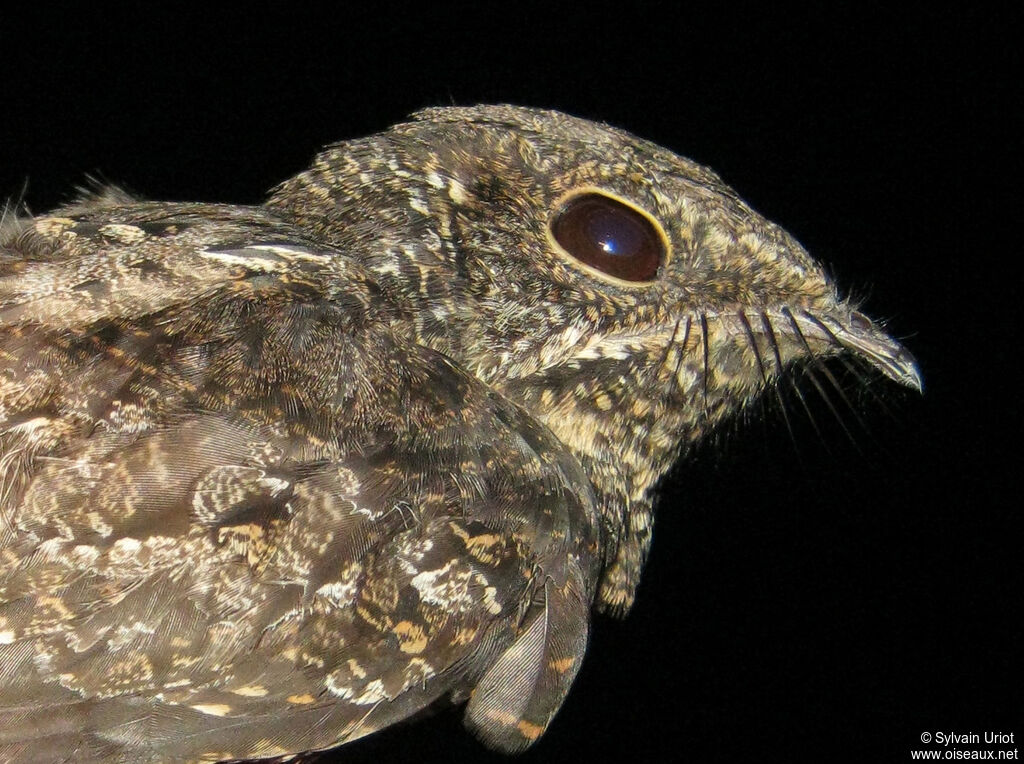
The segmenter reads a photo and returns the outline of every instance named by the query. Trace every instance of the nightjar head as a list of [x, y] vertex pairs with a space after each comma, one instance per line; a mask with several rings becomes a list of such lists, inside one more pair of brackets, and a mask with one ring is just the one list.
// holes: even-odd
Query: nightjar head
[[577, 456], [599, 493], [607, 543], [600, 605], [619, 613], [629, 607], [649, 540], [651, 491], [682, 449], [766, 388], [790, 365], [846, 351], [900, 383], [921, 387], [915, 363], [907, 352], [841, 296], [820, 265], [784, 230], [757, 214], [710, 170], [618, 129], [548, 111], [498, 106], [428, 109], [381, 135], [336, 145], [319, 156], [311, 170], [283, 184], [269, 203], [342, 247], [357, 250], [386, 286], [410, 306], [417, 340], [441, 350], [544, 422]]

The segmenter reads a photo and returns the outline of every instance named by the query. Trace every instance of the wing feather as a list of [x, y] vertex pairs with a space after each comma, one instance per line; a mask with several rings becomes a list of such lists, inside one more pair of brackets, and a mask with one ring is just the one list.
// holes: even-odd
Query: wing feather
[[507, 750], [523, 749], [558, 709], [583, 653], [596, 571], [597, 518], [590, 487], [579, 466], [545, 428], [436, 352], [407, 341], [401, 306], [386, 298], [366, 270], [340, 252], [324, 251], [260, 210], [142, 204], [88, 209], [30, 222], [0, 245], [0, 563], [0, 758], [7, 760], [188, 760], [270, 756], [334, 746], [410, 716], [441, 697], [472, 698], [467, 720], [490, 745]]

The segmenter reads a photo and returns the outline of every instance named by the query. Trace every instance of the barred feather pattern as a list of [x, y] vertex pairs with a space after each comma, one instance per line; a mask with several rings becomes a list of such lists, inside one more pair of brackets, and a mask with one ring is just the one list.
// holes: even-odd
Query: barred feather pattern
[[[628, 611], [650, 542], [655, 484], [682, 451], [772, 385], [791, 364], [845, 353], [905, 384], [921, 384], [907, 351], [846, 302], [795, 240], [757, 215], [706, 169], [615, 129], [549, 112], [501, 106], [428, 110], [378, 136], [335, 145], [258, 207], [137, 201], [112, 188], [40, 218], [5, 214], [0, 232], [0, 759], [7, 761], [208, 761], [284, 757], [331, 747], [379, 730], [439, 701], [467, 702], [466, 724], [486, 745], [508, 752], [524, 750], [542, 735], [566, 696], [584, 655], [593, 608], [620, 615]], [[664, 248], [656, 277], [634, 285], [596, 273], [550, 237], [550, 222], [574, 193], [605, 194], [644, 211]]]

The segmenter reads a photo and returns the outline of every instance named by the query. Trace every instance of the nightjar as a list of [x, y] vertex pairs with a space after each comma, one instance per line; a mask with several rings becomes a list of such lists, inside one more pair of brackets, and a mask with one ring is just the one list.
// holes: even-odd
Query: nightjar
[[843, 297], [795, 240], [754, 212], [710, 171], [625, 132], [553, 112], [505, 106], [428, 109], [380, 134], [327, 147], [308, 170], [280, 185], [261, 207], [148, 202], [108, 188], [43, 217], [6, 216], [0, 239], [0, 761], [205, 761], [275, 757], [337, 746], [401, 720], [438, 701], [466, 702], [465, 723], [489, 747], [514, 753], [537, 741], [563, 702], [583, 658], [593, 610], [622, 615], [630, 608], [651, 539], [653, 489], [681, 452], [772, 385], [790, 364], [842, 353], [906, 385], [921, 386], [913, 358]]

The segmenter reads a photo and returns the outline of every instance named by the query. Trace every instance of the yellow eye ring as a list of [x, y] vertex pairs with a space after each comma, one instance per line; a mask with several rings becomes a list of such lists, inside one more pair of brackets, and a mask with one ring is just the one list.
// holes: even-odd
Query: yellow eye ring
[[662, 227], [648, 212], [617, 196], [599, 188], [583, 188], [574, 190], [558, 201], [547, 229], [549, 239], [556, 251], [587, 271], [612, 282], [635, 287], [655, 282], [668, 257], [669, 251], [668, 239]]

